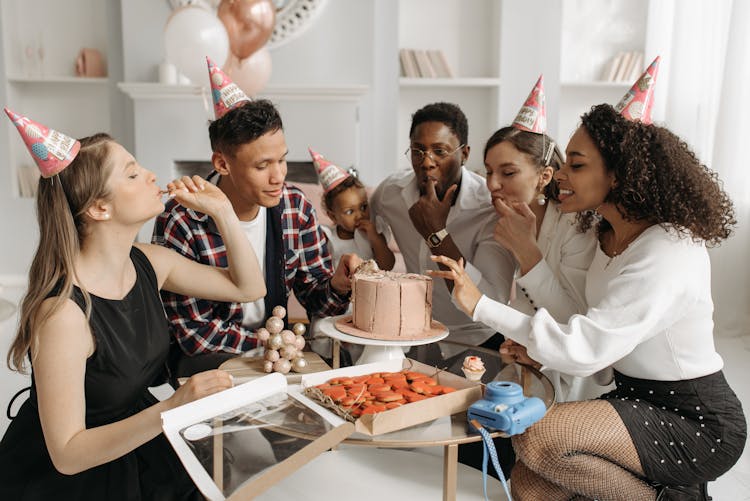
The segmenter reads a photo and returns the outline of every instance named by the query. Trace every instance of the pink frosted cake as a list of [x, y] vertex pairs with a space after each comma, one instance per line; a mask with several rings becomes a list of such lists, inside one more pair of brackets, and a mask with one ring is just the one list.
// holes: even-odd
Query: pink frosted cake
[[386, 340], [414, 340], [428, 338], [435, 335], [435, 324], [432, 320], [432, 278], [423, 275], [396, 273], [364, 267], [353, 275], [352, 292], [353, 314], [347, 322], [354, 332], [346, 331], [361, 337]]

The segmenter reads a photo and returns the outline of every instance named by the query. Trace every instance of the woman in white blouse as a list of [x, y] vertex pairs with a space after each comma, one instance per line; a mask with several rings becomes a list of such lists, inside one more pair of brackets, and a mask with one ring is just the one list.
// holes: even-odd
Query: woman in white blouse
[[[552, 175], [564, 165], [562, 155], [550, 137], [543, 133], [532, 132], [509, 126], [498, 130], [487, 141], [484, 151], [486, 182], [498, 215], [494, 238], [514, 255], [517, 265], [509, 303], [514, 309], [531, 315], [540, 307], [544, 307], [558, 322], [566, 322], [574, 313], [585, 313], [585, 276], [593, 257], [597, 240], [593, 231], [582, 231], [574, 214], [564, 214], [559, 210], [558, 187]], [[542, 368], [555, 386], [557, 402], [598, 396], [606, 390], [587, 377], [571, 376], [558, 371]], [[507, 340], [501, 349], [520, 362], [535, 363], [522, 356], [525, 350], [513, 346], [513, 341]]]
[[568, 143], [566, 164], [556, 175], [560, 188], [561, 212], [581, 212], [600, 219], [597, 226], [600, 243], [586, 277], [587, 313], [574, 315], [566, 322], [559, 322], [542, 307], [531, 316], [482, 296], [458, 263], [442, 256], [435, 258], [451, 270], [431, 274], [454, 280], [454, 299], [473, 319], [486, 323], [527, 348], [530, 357], [545, 365], [572, 375], [588, 375], [612, 366], [617, 389], [597, 400], [564, 403], [551, 408], [546, 417], [513, 440], [519, 461], [513, 469], [512, 488], [518, 499], [566, 500], [578, 496], [587, 499], [672, 499], [676, 490], [686, 499], [707, 499], [705, 483], [728, 471], [740, 457], [746, 440], [746, 423], [740, 403], [722, 375], [723, 360], [714, 349], [709, 257], [705, 246], [716, 245], [729, 236], [735, 221], [732, 205], [713, 172], [699, 162], [683, 141], [663, 127], [626, 120], [609, 105], [598, 105], [582, 117], [582, 124]]

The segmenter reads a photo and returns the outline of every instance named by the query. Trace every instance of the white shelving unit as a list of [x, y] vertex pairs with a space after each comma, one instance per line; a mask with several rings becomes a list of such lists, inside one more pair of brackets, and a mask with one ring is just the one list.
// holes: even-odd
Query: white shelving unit
[[432, 0], [410, 0], [398, 2], [398, 48], [430, 50], [442, 50], [456, 78], [399, 78], [399, 92], [397, 152], [397, 166], [410, 169], [410, 162], [401, 154], [408, 146], [408, 134], [412, 114], [424, 105], [440, 101], [451, 102], [458, 105], [466, 115], [469, 123], [469, 143], [473, 151], [466, 167], [479, 171], [483, 171], [481, 155], [485, 139], [497, 128], [501, 82], [499, 70], [500, 18], [500, 0], [472, 0], [470, 9], [464, 0], [443, 0], [437, 4]]
[[[41, 0], [37, 2], [22, 0], [0, 0], [0, 11], [4, 65], [6, 105], [17, 112], [74, 137], [84, 136], [99, 131], [111, 131], [111, 94], [113, 83], [111, 78], [83, 78], [75, 75], [75, 62], [81, 48], [93, 48], [99, 50], [107, 60], [110, 54], [111, 39], [116, 35], [109, 29], [114, 9], [119, 9], [117, 2], [96, 0]], [[20, 166], [33, 166], [33, 162], [12, 125], [6, 120], [6, 128], [9, 132], [9, 147], [3, 159], [10, 167], [12, 174], [11, 179], [16, 179]], [[10, 193], [14, 196], [20, 196], [19, 183], [11, 183]]]
[[647, 45], [647, 27], [651, 0], [620, 0], [605, 2], [594, 0], [562, 0], [560, 57], [561, 65], [560, 105], [558, 116], [558, 141], [564, 145], [579, 123], [579, 117], [593, 105], [603, 103], [616, 104], [634, 82], [610, 82], [601, 80], [604, 68], [610, 59], [622, 51], [637, 51], [645, 53], [644, 65], [648, 65], [653, 57]]

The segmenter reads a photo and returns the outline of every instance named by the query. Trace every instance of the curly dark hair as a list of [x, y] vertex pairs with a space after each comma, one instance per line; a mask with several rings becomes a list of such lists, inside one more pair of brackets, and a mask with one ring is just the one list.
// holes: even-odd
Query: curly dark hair
[[269, 100], [262, 99], [246, 102], [239, 106], [230, 110], [226, 114], [210, 123], [209, 128], [209, 135], [212, 151], [228, 155], [233, 157], [240, 146], [254, 141], [267, 133], [283, 129], [282, 121], [277, 109]]
[[458, 137], [460, 144], [468, 144], [468, 125], [467, 118], [459, 107], [451, 103], [440, 102], [427, 105], [415, 112], [412, 116], [411, 126], [409, 132], [409, 138], [413, 135], [415, 128], [419, 125], [426, 122], [440, 122], [448, 126], [453, 133]]
[[327, 210], [333, 210], [333, 202], [338, 194], [352, 187], [361, 188], [365, 187], [363, 183], [356, 177], [352, 175], [350, 175], [328, 192], [323, 195], [323, 207]]
[[[546, 166], [544, 157], [551, 144], [553, 151], [548, 163], [555, 171], [559, 170], [564, 162], [562, 155], [556, 143], [548, 135], [524, 131], [508, 125], [496, 131], [487, 141], [484, 148], [483, 156], [486, 160], [487, 153], [490, 149], [499, 144], [506, 141], [513, 145], [516, 149], [530, 157], [540, 173]], [[553, 178], [545, 188], [544, 193], [547, 198], [559, 202], [559, 189], [557, 181]]]
[[[626, 220], [646, 221], [663, 226], [672, 225], [681, 236], [704, 242], [709, 246], [714, 246], [730, 236], [736, 222], [733, 206], [716, 173], [701, 163], [686, 143], [665, 127], [626, 120], [608, 104], [595, 106], [582, 117], [582, 125], [599, 150], [607, 170], [614, 173], [615, 184], [604, 201], [614, 204]], [[599, 227], [600, 232], [610, 226], [603, 220]]]

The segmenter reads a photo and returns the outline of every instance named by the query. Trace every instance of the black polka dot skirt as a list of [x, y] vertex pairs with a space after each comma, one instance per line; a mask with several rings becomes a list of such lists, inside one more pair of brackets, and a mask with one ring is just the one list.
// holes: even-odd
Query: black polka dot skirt
[[746, 423], [741, 404], [729, 386], [721, 371], [696, 379], [677, 381], [659, 381], [631, 378], [615, 371], [616, 390], [601, 396], [612, 404], [622, 419], [631, 436], [648, 479], [666, 485], [695, 484], [715, 479], [730, 469], [740, 457], [746, 441]]

